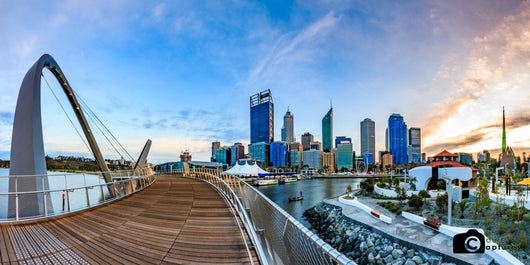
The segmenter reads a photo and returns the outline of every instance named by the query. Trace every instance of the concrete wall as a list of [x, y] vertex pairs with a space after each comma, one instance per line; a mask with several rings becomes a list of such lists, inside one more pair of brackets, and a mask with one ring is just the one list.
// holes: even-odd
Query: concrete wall
[[360, 209], [368, 214], [374, 218], [378, 219], [386, 223], [390, 224], [392, 223], [392, 219], [386, 215], [380, 214], [379, 218], [371, 214], [371, 211], [375, 211], [375, 210], [361, 203], [355, 198], [352, 200], [348, 200], [343, 198], [344, 196], [339, 198], [339, 201], [342, 203], [353, 206]]

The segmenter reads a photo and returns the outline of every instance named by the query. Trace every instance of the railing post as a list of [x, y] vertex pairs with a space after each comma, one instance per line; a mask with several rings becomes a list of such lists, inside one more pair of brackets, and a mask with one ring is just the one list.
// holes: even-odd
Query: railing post
[[45, 177], [41, 176], [42, 184], [43, 195], [44, 211], [44, 216], [47, 216], [47, 204], [46, 191], [44, 191], [44, 186], [45, 188], [44, 182], [45, 184], [44, 179], [44, 178]]
[[16, 214], [16, 219], [18, 222], [19, 218], [19, 202], [18, 185], [18, 178], [15, 174], [15, 190], [16, 208], [15, 206]]
[[85, 191], [86, 195], [87, 207], [91, 207], [90, 206], [89, 196], [88, 189], [86, 181], [86, 176], [83, 172], [84, 181]]
[[65, 187], [66, 193], [67, 209], [69, 213], [71, 211], [71, 207], [69, 199], [69, 192], [68, 185], [67, 176], [65, 173], [64, 177], [65, 175]]
[[104, 194], [102, 185], [101, 184], [101, 178], [99, 177], [101, 177], [98, 173], [98, 182], [100, 189], [101, 193], [101, 197], [103, 201], [104, 203], [105, 201]]

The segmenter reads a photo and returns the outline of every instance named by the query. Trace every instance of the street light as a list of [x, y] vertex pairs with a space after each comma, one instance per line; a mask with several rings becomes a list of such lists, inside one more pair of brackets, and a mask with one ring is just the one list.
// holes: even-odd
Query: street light
[[451, 223], [452, 211], [452, 182], [451, 184], [452, 179], [450, 176], [444, 175], [444, 178], [447, 179], [449, 187], [448, 190], [448, 225], [450, 226], [452, 222]]

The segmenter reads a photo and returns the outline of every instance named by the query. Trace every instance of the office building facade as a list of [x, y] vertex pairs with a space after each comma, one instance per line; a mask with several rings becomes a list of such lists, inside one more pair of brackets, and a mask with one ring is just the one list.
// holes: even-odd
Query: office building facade
[[303, 151], [311, 150], [310, 149], [310, 144], [314, 141], [314, 137], [311, 133], [307, 132], [302, 135], [302, 139]]
[[231, 164], [231, 148], [228, 146], [223, 146], [216, 150], [215, 157], [216, 162], [224, 164]]
[[243, 159], [244, 157], [245, 152], [244, 147], [240, 142], [236, 143], [232, 146], [231, 147], [231, 165], [235, 165], [239, 159]]
[[365, 155], [367, 153], [371, 153], [369, 154], [375, 155], [375, 122], [368, 118], [367, 118], [360, 122], [361, 138], [360, 136], [361, 144], [361, 155]]
[[351, 171], [353, 168], [353, 157], [354, 155], [352, 150], [352, 146], [351, 139], [348, 143], [348, 141], [340, 141], [342, 142], [337, 145], [337, 170], [340, 171], [346, 170]]
[[409, 142], [408, 149], [408, 163], [421, 163], [421, 129], [419, 128], [410, 128], [408, 132], [408, 138]]
[[317, 150], [322, 151], [322, 143], [321, 143], [317, 141], [313, 142], [310, 145], [310, 150]]
[[283, 122], [284, 120], [283, 126], [281, 130], [281, 141], [285, 142], [290, 143], [294, 141], [294, 125], [293, 116], [288, 109], [284, 117]]
[[220, 148], [220, 142], [218, 141], [214, 141], [216, 142], [212, 142], [212, 146], [211, 155], [212, 157], [215, 156], [215, 151]]
[[309, 150], [303, 152], [304, 158], [303, 164], [308, 166], [309, 168], [313, 168], [318, 170], [322, 168], [322, 154], [323, 152], [319, 150]]
[[329, 152], [334, 147], [332, 146], [333, 140], [333, 108], [331, 107], [330, 109], [323, 118], [322, 121], [322, 134], [323, 140], [322, 138], [323, 150], [325, 152]]
[[336, 171], [336, 153], [334, 152], [326, 152], [322, 153], [322, 167], [326, 172], [333, 173]]
[[284, 142], [274, 142], [270, 144], [270, 162], [272, 166], [277, 167], [284, 167], [288, 165], [288, 145]]
[[351, 143], [351, 138], [350, 138], [343, 136], [337, 136], [335, 139], [335, 148], [337, 148], [339, 144], [347, 143]]
[[270, 165], [269, 161], [270, 155], [270, 144], [266, 142], [259, 142], [257, 143], [253, 143], [249, 145], [249, 151], [248, 153], [250, 158], [256, 161], [258, 165], [262, 167], [266, 167]]
[[389, 151], [392, 155], [393, 163], [395, 165], [404, 165], [408, 164], [407, 145], [407, 126], [403, 119], [401, 115], [397, 114], [393, 114], [389, 117], [388, 124], [388, 135]]
[[270, 90], [265, 90], [250, 97], [250, 128], [251, 144], [255, 143], [262, 142], [270, 143], [274, 141], [274, 106]]
[[[303, 147], [301, 143], [295, 142], [291, 142], [293, 143], [289, 143], [289, 162], [290, 166], [297, 166], [301, 167], [303, 164], [302, 165], [303, 157]], [[293, 154], [296, 153], [296, 155]]]

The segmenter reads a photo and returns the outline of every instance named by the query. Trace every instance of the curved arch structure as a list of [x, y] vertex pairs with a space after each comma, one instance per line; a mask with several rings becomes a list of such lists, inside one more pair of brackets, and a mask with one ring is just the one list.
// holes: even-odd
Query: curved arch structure
[[[49, 54], [44, 54], [39, 59], [26, 73], [19, 92], [14, 119], [11, 148], [10, 167], [10, 176], [29, 175], [37, 175], [33, 177], [11, 177], [9, 183], [9, 192], [34, 191], [38, 190], [49, 189], [48, 183], [43, 140], [41, 112], [41, 75], [44, 68], [50, 70], [57, 79], [66, 95], [80, 123], [98, 165], [107, 183], [112, 181], [110, 174], [104, 173], [109, 171], [85, 117], [72, 89], [56, 61]], [[26, 217], [44, 214], [44, 196], [35, 194], [25, 194], [18, 197], [19, 217]], [[14, 217], [16, 204], [15, 196], [10, 194], [8, 213], [10, 217]], [[52, 209], [51, 200], [47, 199], [46, 207], [49, 213]]]

